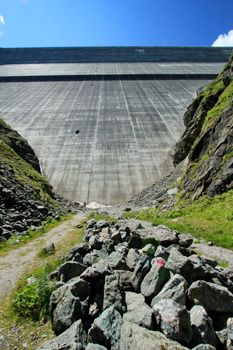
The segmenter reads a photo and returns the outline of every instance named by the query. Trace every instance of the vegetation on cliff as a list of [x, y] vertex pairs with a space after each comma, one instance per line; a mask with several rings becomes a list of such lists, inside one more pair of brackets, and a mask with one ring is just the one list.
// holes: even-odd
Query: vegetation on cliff
[[186, 129], [180, 141], [177, 143], [174, 154], [174, 163], [178, 164], [186, 157], [188, 157], [187, 165], [184, 170], [180, 185], [181, 196], [193, 200], [205, 194], [211, 197], [225, 192], [231, 189], [233, 184], [233, 55], [221, 74], [211, 84], [207, 86], [190, 106], [184, 116], [184, 121]]
[[6, 165], [10, 169], [11, 169], [19, 183], [30, 186], [38, 197], [43, 200], [50, 201], [50, 203], [53, 196], [52, 189], [45, 177], [40, 174], [40, 170], [39, 161], [34, 152], [26, 140], [24, 139], [15, 131], [0, 118], [0, 163]]
[[23, 159], [28, 163], [35, 169], [40, 173], [40, 168], [39, 161], [34, 152], [27, 141], [16, 131], [12, 129], [9, 125], [5, 123], [3, 119], [0, 118], [0, 140], [6, 144], [13, 150]]
[[[61, 223], [57, 219], [71, 212], [76, 210], [75, 206], [71, 203], [53, 194], [52, 187], [44, 176], [40, 172], [39, 161], [34, 152], [26, 140], [25, 140], [15, 131], [0, 118], [0, 199], [1, 203], [0, 210], [0, 250], [10, 249], [15, 242], [21, 242], [45, 232], [44, 228]], [[48, 221], [49, 225], [44, 226]]]
[[180, 140], [175, 147], [174, 156], [174, 164], [178, 165], [173, 173], [134, 197], [129, 204], [142, 206], [144, 198], [147, 207], [155, 207], [124, 214], [128, 217], [133, 217], [144, 220], [152, 221], [155, 225], [164, 224], [179, 231], [190, 233], [199, 238], [204, 238], [220, 246], [233, 249], [233, 172], [233, 54], [229, 61], [216, 79], [204, 89], [201, 92], [188, 108], [184, 116], [184, 121], [186, 129]]

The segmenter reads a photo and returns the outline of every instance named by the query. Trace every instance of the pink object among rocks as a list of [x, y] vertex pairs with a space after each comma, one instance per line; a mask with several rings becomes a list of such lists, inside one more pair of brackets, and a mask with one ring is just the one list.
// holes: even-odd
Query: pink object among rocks
[[159, 266], [164, 267], [166, 263], [166, 261], [162, 258], [155, 258], [153, 262], [155, 264]]

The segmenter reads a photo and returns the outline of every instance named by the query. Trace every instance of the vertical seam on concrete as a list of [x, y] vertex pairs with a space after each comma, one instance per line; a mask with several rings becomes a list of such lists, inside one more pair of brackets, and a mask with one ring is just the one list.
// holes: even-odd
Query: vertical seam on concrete
[[[154, 103], [148, 95], [148, 99], [155, 110], [158, 114], [161, 119], [166, 127], [166, 128], [168, 132], [169, 135], [170, 133], [171, 138], [175, 140], [174, 137], [169, 129], [169, 128], [166, 122], [165, 121], [164, 117], [163, 117], [156, 107]], [[157, 98], [162, 102], [162, 98], [157, 94]], [[151, 89], [150, 85], [149, 88]]]
[[97, 137], [99, 124], [100, 114], [100, 109], [102, 102], [103, 84], [103, 77], [101, 80], [101, 84], [99, 97], [97, 109], [97, 119], [95, 131], [93, 145], [91, 153], [91, 167], [89, 179], [88, 185], [87, 198], [86, 202], [89, 203], [90, 191], [93, 175], [93, 164], [95, 151], [97, 143]]
[[[59, 183], [57, 187], [58, 192], [61, 185], [62, 187], [63, 179], [64, 179], [67, 168], [70, 163], [70, 160], [73, 153], [74, 149], [76, 145], [77, 135], [74, 135], [74, 141], [71, 147], [71, 150], [69, 155], [66, 160], [64, 169], [63, 174]], [[78, 91], [77, 96], [79, 96], [82, 90], [82, 86], [83, 86], [85, 80], [82, 80], [79, 87]], [[70, 92], [70, 90], [68, 90], [68, 85], [67, 87], [66, 87], [68, 91], [69, 91], [65, 98], [66, 99]], [[66, 124], [66, 121], [64, 121], [63, 126], [65, 122]], [[64, 101], [63, 102], [64, 104]], [[71, 114], [71, 111], [70, 112]]]
[[[138, 155], [139, 161], [142, 167], [143, 170], [144, 168], [144, 167], [141, 161], [140, 153], [140, 149], [136, 135], [135, 130], [131, 116], [129, 109], [129, 106], [125, 95], [125, 91], [123, 87], [122, 81], [120, 79], [120, 84], [122, 89], [124, 102], [125, 102], [125, 105], [128, 116], [132, 130], [135, 142], [136, 146], [137, 144]], [[145, 171], [143, 171], [146, 180], [146, 184], [148, 183], [148, 179]], [[130, 80], [129, 83], [132, 89], [132, 84]]]

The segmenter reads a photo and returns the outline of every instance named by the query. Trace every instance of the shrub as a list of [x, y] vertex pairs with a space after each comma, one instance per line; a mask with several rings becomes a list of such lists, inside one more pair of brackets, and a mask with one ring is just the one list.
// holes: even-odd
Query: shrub
[[34, 278], [30, 284], [26, 279], [15, 293], [13, 299], [13, 308], [19, 316], [24, 317], [28, 317], [36, 321], [41, 320], [49, 314], [49, 303], [51, 294], [54, 289], [54, 283], [48, 279], [48, 273], [53, 269], [48, 265], [37, 273], [35, 279]]

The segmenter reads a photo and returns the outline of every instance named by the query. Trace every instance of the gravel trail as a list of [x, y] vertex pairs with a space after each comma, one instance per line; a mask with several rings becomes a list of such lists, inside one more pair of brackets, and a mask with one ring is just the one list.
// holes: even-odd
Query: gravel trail
[[33, 260], [37, 257], [39, 251], [45, 244], [53, 242], [56, 247], [56, 243], [61, 242], [69, 232], [73, 230], [80, 221], [85, 217], [85, 213], [79, 213], [67, 221], [62, 223], [58, 226], [52, 229], [48, 232], [42, 236], [37, 238], [30, 242], [18, 248], [14, 249], [10, 251], [5, 255], [0, 256], [0, 300], [2, 300], [9, 295], [9, 294], [16, 285], [18, 279], [22, 276], [29, 266], [33, 264]]

